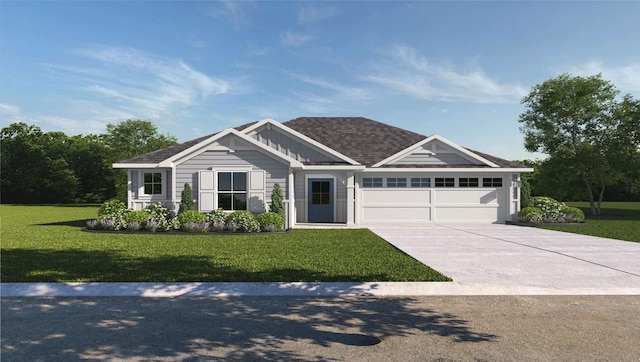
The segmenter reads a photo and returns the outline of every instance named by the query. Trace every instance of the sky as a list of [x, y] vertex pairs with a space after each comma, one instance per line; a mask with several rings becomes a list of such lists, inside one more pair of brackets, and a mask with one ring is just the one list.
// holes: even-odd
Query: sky
[[623, 93], [640, 98], [640, 2], [600, 2], [322, 1], [178, 1], [0, 1], [0, 127], [19, 121], [38, 126], [44, 131], [62, 131], [69, 135], [105, 133], [105, 126], [131, 118], [151, 120], [161, 133], [173, 134], [181, 142], [268, 117], [280, 122], [303, 116], [362, 116], [426, 135], [438, 134], [462, 146], [511, 160], [541, 158], [545, 156], [526, 152], [518, 118], [525, 109], [521, 101], [533, 86], [564, 73], [587, 76], [600, 73]]

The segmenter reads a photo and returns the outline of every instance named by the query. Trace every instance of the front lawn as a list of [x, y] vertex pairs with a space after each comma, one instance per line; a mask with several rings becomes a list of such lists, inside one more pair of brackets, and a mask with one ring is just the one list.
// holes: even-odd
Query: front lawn
[[0, 209], [1, 221], [1, 282], [162, 282], [195, 281], [209, 282], [246, 281], [260, 282], [281, 281], [450, 281], [447, 277], [409, 257], [366, 229], [301, 230], [296, 229], [284, 234], [233, 235], [119, 234], [83, 232], [84, 221], [96, 217], [97, 206], [25, 206], [1, 205]]
[[583, 210], [586, 218], [587, 225], [578, 227], [548, 227], [551, 229], [562, 231], [603, 237], [629, 241], [640, 242], [640, 202], [603, 202], [602, 207], [602, 215], [592, 217], [588, 202], [566, 202], [568, 206], [578, 207]]

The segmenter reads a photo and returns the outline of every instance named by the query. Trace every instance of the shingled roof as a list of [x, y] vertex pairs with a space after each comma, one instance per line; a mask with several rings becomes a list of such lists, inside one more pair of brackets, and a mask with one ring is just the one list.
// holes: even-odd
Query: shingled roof
[[[217, 134], [216, 132], [199, 138], [182, 143], [134, 157], [122, 161], [119, 163], [159, 163], [205, 140]], [[233, 128], [240, 131], [258, 122], [253, 122], [245, 124]]]
[[[373, 165], [427, 138], [426, 136], [363, 117], [300, 117], [283, 123], [286, 126], [368, 167]], [[203, 137], [122, 161], [120, 163], [159, 163], [217, 134], [215, 133]], [[473, 150], [468, 150], [490, 161], [503, 168], [526, 168], [523, 165]], [[241, 131], [257, 122], [254, 122], [235, 127], [236, 130]], [[382, 167], [401, 167], [393, 165], [386, 165]], [[460, 167], [464, 165], [454, 165], [451, 167]], [[409, 165], [402, 165], [402, 167], [412, 167]], [[463, 167], [472, 167], [467, 164]], [[436, 167], [444, 167], [440, 165]]]
[[362, 117], [300, 117], [282, 124], [313, 139], [341, 153], [366, 166], [370, 166], [426, 138], [426, 136]]

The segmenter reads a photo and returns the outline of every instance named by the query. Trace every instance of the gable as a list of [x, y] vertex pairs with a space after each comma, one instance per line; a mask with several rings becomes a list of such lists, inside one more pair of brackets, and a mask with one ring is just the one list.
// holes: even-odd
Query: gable
[[385, 165], [392, 166], [405, 166], [409, 165], [426, 167], [433, 166], [488, 166], [478, 160], [472, 158], [449, 145], [437, 139], [434, 139], [411, 151], [407, 154], [389, 162]]
[[300, 163], [268, 147], [245, 135], [234, 130], [229, 130], [218, 134], [208, 140], [202, 142], [165, 162], [169, 161], [174, 165], [178, 165], [193, 159], [205, 153], [209, 153], [213, 152], [218, 153], [222, 152], [231, 154], [240, 151], [258, 151], [270, 157], [288, 165], [300, 165]]
[[303, 141], [299, 138], [286, 133], [279, 128], [273, 127], [271, 123], [267, 123], [259, 127], [250, 131], [248, 135], [257, 141], [276, 151], [305, 164], [345, 164], [345, 161], [316, 146]]

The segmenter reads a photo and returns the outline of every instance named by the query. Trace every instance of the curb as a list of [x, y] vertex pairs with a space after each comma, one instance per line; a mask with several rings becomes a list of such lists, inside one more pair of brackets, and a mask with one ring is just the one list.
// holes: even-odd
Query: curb
[[153, 298], [263, 296], [322, 297], [368, 297], [417, 296], [486, 296], [509, 295], [640, 295], [640, 288], [584, 288], [562, 289], [501, 285], [477, 284], [467, 284], [452, 282], [370, 282], [362, 283], [348, 282], [308, 283], [302, 282], [226, 283], [183, 282], [185, 283], [0, 283], [0, 296], [5, 297], [149, 297]]

